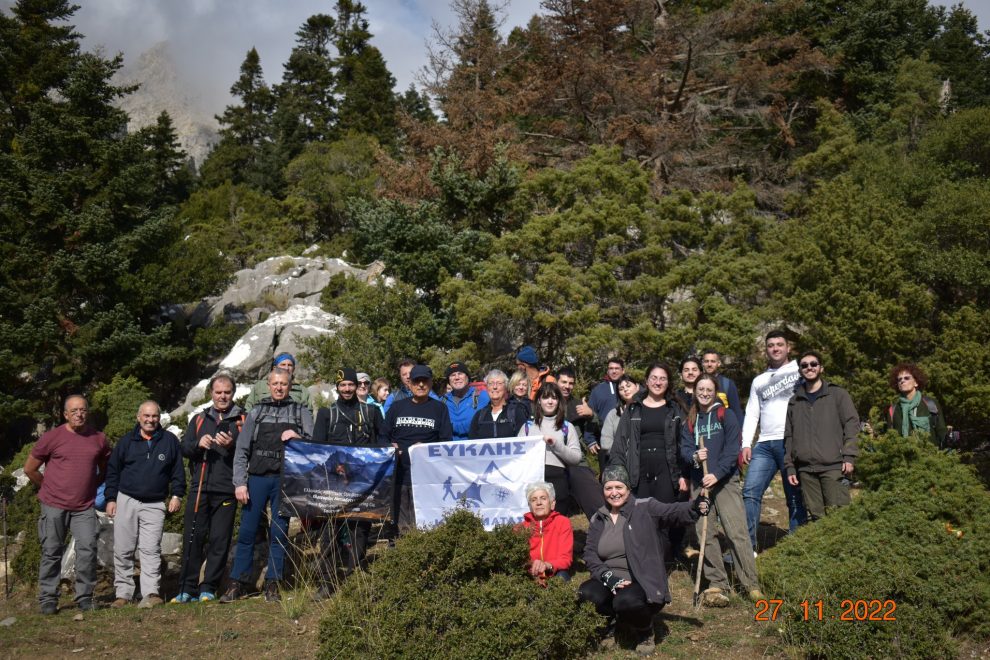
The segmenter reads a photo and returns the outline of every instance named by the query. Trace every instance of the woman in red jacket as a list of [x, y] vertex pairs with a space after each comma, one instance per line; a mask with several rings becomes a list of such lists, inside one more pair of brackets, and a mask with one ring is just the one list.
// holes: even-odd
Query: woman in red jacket
[[529, 574], [544, 585], [548, 577], [557, 576], [566, 582], [570, 580], [570, 568], [572, 563], [573, 543], [573, 531], [570, 520], [555, 510], [555, 491], [553, 485], [547, 482], [535, 482], [527, 485], [525, 491], [530, 510], [524, 517], [524, 521], [516, 528], [530, 530], [530, 555]]

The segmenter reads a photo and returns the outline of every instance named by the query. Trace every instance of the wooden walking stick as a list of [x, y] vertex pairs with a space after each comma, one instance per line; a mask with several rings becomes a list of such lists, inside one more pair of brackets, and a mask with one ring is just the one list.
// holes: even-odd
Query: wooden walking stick
[[[696, 609], [700, 607], [701, 603], [700, 589], [708, 528], [708, 522], [711, 511], [711, 506], [709, 503], [709, 515], [704, 516], [702, 527], [695, 584], [693, 598], [693, 604]], [[707, 458], [702, 460], [702, 477], [707, 473]], [[699, 450], [704, 449], [705, 445], [703, 435], [699, 439]], [[701, 496], [708, 497], [708, 489], [703, 487], [701, 491]]]

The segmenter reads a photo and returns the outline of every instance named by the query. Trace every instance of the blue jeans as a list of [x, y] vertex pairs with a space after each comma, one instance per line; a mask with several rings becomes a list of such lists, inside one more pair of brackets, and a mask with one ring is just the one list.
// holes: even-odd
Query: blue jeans
[[281, 499], [280, 476], [249, 476], [247, 485], [249, 497], [248, 505], [243, 506], [234, 562], [231, 571], [231, 579], [243, 582], [250, 580], [253, 565], [255, 537], [265, 511], [266, 503], [270, 504], [272, 515], [269, 537], [270, 541], [267, 566], [266, 579], [281, 579], [283, 575], [285, 556], [288, 543], [287, 536], [289, 519], [278, 514]]
[[[784, 475], [784, 440], [757, 441], [752, 448], [752, 456], [748, 468], [743, 489], [743, 498], [746, 511], [748, 529], [753, 548], [757, 548], [757, 530], [760, 520], [763, 494], [778, 471]], [[790, 485], [784, 477], [783, 485], [789, 513], [789, 531], [794, 532], [798, 526], [806, 522], [807, 516], [800, 487]]]

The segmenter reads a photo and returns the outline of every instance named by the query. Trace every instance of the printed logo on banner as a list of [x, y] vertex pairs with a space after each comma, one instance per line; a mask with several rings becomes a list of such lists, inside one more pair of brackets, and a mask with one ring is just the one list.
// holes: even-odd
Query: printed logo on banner
[[[446, 501], [449, 497], [454, 503], [463, 502], [469, 506], [479, 508], [486, 503], [485, 496], [504, 502], [511, 492], [503, 485], [507, 483], [514, 483], [514, 481], [499, 470], [498, 466], [493, 460], [481, 475], [466, 488], [454, 494], [453, 485], [453, 475], [448, 476], [444, 482], [444, 493], [441, 501]], [[497, 476], [499, 482], [493, 483], [490, 477], [494, 472]]]
[[417, 526], [429, 527], [441, 522], [445, 513], [459, 506], [465, 506], [471, 509], [481, 518], [487, 530], [499, 524], [512, 524], [520, 521], [528, 509], [525, 498], [525, 485], [535, 481], [542, 481], [545, 458], [545, 446], [541, 437], [478, 440], [414, 445], [410, 450], [413, 499]]

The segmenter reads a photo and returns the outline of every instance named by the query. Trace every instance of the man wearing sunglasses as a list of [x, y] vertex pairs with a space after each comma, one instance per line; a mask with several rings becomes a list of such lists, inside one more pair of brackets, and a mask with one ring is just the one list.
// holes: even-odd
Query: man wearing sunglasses
[[800, 485], [804, 503], [812, 521], [823, 517], [828, 509], [849, 504], [848, 481], [843, 478], [851, 475], [858, 450], [859, 418], [851, 398], [847, 391], [822, 379], [824, 368], [821, 356], [816, 351], [805, 351], [797, 362], [804, 381], [796, 389], [788, 404], [784, 435], [786, 480], [792, 486]]

